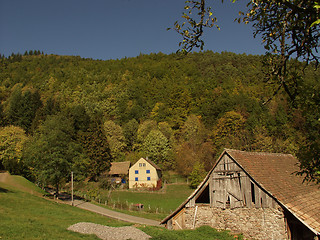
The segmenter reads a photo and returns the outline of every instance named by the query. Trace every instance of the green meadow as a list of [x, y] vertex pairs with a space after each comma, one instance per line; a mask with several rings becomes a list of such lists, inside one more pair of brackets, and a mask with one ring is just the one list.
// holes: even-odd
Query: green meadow
[[[116, 227], [125, 226], [130, 224], [112, 219], [74, 207], [47, 199], [41, 196], [46, 193], [27, 180], [19, 176], [11, 176], [4, 182], [0, 182], [0, 214], [1, 218], [0, 225], [0, 239], [33, 239], [99, 239], [93, 235], [86, 235], [69, 231], [67, 229], [69, 226], [79, 222], [89, 222]], [[174, 231], [159, 227], [142, 226], [138, 226], [138, 228], [150, 235], [153, 240], [180, 239], [214, 239], [227, 240], [236, 238], [225, 231], [221, 232], [206, 226], [193, 230]], [[158, 194], [153, 194], [158, 196], [159, 202], [162, 198]]]
[[[194, 190], [189, 187], [187, 183], [170, 184], [166, 184], [164, 188], [158, 191], [121, 190], [114, 190], [110, 192], [97, 187], [94, 183], [88, 183], [85, 185], [81, 184], [81, 189], [77, 189], [76, 193], [82, 197], [85, 197], [94, 201], [107, 208], [137, 216], [144, 217], [157, 220], [161, 220], [177, 208], [182, 203], [186, 200], [186, 199]], [[140, 211], [136, 211], [135, 204], [143, 204], [144, 208]]]

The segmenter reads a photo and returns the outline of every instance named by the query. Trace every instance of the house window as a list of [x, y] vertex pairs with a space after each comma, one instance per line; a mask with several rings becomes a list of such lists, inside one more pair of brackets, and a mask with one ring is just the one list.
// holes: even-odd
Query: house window
[[143, 167], [147, 166], [145, 165], [147, 164], [143, 163]]
[[150, 174], [150, 170], [146, 170], [146, 173], [149, 174]]
[[138, 181], [138, 177], [135, 177], [135, 181]]
[[142, 167], [142, 163], [139, 163], [139, 167]]
[[152, 179], [149, 177], [147, 177], [147, 181], [150, 181]]
[[139, 174], [139, 170], [135, 170], [135, 174]]

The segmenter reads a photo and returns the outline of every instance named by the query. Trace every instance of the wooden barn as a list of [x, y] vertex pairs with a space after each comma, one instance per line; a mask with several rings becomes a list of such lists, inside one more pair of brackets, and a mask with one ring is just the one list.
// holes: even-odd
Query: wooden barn
[[246, 238], [253, 239], [295, 239], [299, 240], [310, 239], [320, 239], [320, 190], [318, 185], [303, 183], [303, 177], [294, 174], [299, 170], [298, 161], [295, 157], [289, 154], [284, 154], [249, 152], [225, 149], [214, 166], [203, 181], [187, 200], [183, 203], [171, 214], [161, 222], [169, 229], [190, 229], [204, 225], [209, 225], [218, 229], [227, 229], [235, 233], [243, 233]]
[[111, 182], [114, 183], [118, 183], [116, 184], [122, 183], [126, 183], [128, 177], [130, 165], [131, 165], [130, 161], [125, 161], [127, 162], [112, 162], [111, 165], [109, 173], [108, 172]]

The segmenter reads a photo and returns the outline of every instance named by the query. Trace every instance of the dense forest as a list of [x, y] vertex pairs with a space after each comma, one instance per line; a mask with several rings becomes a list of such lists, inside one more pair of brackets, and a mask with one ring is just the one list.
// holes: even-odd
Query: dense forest
[[173, 170], [185, 176], [202, 175], [211, 168], [223, 148], [233, 148], [242, 150], [290, 153], [311, 159], [310, 150], [319, 143], [320, 101], [320, 72], [311, 64], [305, 68], [304, 63], [292, 61], [292, 85], [297, 93], [296, 99], [292, 102], [285, 93], [280, 91], [275, 95], [276, 85], [265, 81], [265, 73], [264, 56], [236, 54], [228, 52], [216, 53], [209, 51], [185, 55], [175, 54], [166, 55], [161, 53], [107, 61], [87, 59], [74, 56], [45, 55], [39, 51], [30, 51], [23, 54], [13, 54], [9, 57], [0, 56], [0, 161], [0, 169], [7, 169], [13, 173], [22, 174], [42, 184], [50, 183], [58, 186], [73, 170], [78, 179], [90, 178], [96, 181], [100, 174], [107, 170], [111, 161], [136, 161], [141, 157], [148, 157], [165, 170]]

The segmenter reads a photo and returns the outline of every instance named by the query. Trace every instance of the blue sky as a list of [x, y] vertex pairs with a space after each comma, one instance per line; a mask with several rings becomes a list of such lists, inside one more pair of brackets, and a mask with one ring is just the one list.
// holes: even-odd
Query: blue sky
[[[174, 30], [167, 31], [167, 27], [172, 27], [175, 21], [180, 19], [185, 0], [0, 0], [0, 53], [6, 56], [12, 53], [23, 53], [27, 50], [40, 50], [47, 54], [74, 55], [86, 58], [101, 59], [120, 59], [126, 57], [135, 57], [141, 53], [145, 54], [162, 52], [168, 54], [177, 51], [180, 37]], [[235, 5], [226, 0], [222, 5], [220, 0], [211, 0], [214, 4], [215, 11], [221, 31], [214, 29], [207, 29], [205, 36], [206, 45], [204, 50], [211, 50], [215, 52], [228, 51], [237, 53], [258, 54], [265, 54], [259, 38], [253, 39], [252, 28], [247, 25], [232, 22], [238, 15], [239, 10], [245, 11], [245, 0]]]

